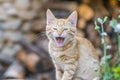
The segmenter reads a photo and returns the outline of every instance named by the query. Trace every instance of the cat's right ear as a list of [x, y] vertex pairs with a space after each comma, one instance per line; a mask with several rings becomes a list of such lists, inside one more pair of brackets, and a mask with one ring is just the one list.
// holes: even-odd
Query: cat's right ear
[[50, 24], [56, 19], [54, 15], [53, 14], [50, 9], [47, 9], [46, 15], [47, 17], [47, 24]]
[[77, 23], [77, 11], [73, 11], [75, 12], [72, 12], [70, 16], [68, 17], [68, 21], [74, 26], [76, 27]]

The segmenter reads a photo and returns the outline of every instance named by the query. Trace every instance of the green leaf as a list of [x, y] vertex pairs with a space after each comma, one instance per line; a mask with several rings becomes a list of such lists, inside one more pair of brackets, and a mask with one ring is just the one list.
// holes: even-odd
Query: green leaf
[[113, 19], [110, 21], [110, 25], [113, 29], [116, 25], [117, 23], [117, 20]]
[[118, 18], [120, 18], [120, 15], [118, 15]]
[[105, 16], [103, 21], [106, 22], [108, 18], [109, 17]]
[[115, 80], [116, 79], [120, 78], [119, 77], [119, 74], [118, 73], [114, 73]]
[[98, 72], [98, 68], [97, 67], [93, 69], [95, 70], [93, 71]]
[[119, 73], [120, 73], [120, 67], [115, 67], [113, 70], [114, 72]]
[[104, 44], [105, 41], [102, 37], [101, 42], [101, 44]]
[[103, 24], [103, 20], [100, 18], [97, 19], [100, 24]]
[[101, 28], [97, 25], [95, 25], [95, 30], [99, 30]]

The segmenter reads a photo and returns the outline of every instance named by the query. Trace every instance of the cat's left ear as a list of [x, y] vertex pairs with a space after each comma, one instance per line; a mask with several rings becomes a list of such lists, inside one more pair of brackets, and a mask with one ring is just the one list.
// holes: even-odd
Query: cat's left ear
[[47, 19], [47, 24], [51, 24], [56, 18], [55, 17], [49, 8], [46, 13]]
[[67, 19], [72, 25], [76, 27], [77, 21], [77, 11], [72, 12], [71, 14]]

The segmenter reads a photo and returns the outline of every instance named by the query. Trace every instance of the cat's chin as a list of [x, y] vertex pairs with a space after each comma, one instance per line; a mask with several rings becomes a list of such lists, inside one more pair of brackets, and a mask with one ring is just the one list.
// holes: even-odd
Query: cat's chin
[[64, 45], [64, 43], [56, 43], [56, 46], [59, 47], [63, 47]]

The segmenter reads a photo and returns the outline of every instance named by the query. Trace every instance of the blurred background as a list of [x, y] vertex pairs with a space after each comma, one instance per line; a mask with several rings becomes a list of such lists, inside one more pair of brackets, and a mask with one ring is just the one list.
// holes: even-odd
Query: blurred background
[[111, 55], [114, 63], [114, 54], [117, 50], [117, 46], [116, 35], [113, 30], [109, 25], [109, 21], [113, 18], [117, 19], [118, 14], [120, 14], [120, 0], [0, 0], [0, 80], [3, 79], [19, 79], [40, 80], [55, 80], [55, 74], [54, 67], [48, 53], [48, 40], [45, 34], [46, 16], [46, 11], [49, 7], [54, 14], [57, 18], [67, 18], [70, 14], [72, 11], [77, 10], [79, 18], [77, 27], [78, 33], [77, 35], [81, 37], [85, 37], [91, 41], [95, 47], [100, 57], [100, 59], [103, 55], [103, 53], [100, 40], [100, 36], [97, 31], [95, 31], [94, 27], [94, 23], [97, 18], [99, 17], [103, 18], [105, 16], [109, 16], [108, 20], [104, 25], [105, 30], [108, 34], [108, 35], [105, 39], [107, 43], [109, 46], [107, 50], [108, 55]]

